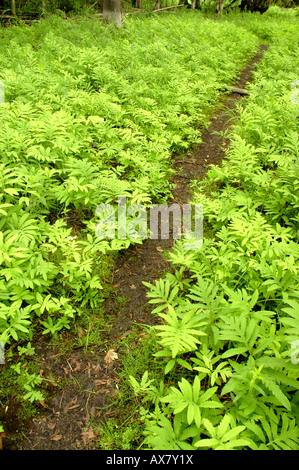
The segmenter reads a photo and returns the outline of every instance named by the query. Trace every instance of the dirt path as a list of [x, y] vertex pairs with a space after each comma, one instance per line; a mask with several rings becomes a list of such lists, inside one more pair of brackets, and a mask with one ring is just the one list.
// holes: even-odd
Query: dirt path
[[[158, 278], [160, 273], [169, 266], [161, 253], [171, 248], [173, 240], [154, 240], [148, 239], [140, 246], [134, 247], [126, 252], [120, 260], [120, 268], [116, 270], [114, 280], [118, 286], [119, 295], [129, 298], [129, 302], [116, 318], [116, 323], [111, 332], [112, 337], [117, 336], [121, 330], [126, 330], [132, 322], [141, 321], [150, 324], [154, 321], [152, 315], [147, 315], [146, 289], [141, 281], [151, 282]], [[210, 164], [220, 164], [226, 148], [229, 144], [229, 140], [223, 141], [222, 133], [231, 126], [231, 112], [235, 109], [237, 104], [244, 96], [237, 93], [231, 93], [220, 100], [221, 108], [216, 110], [209, 127], [202, 134], [202, 143], [196, 147], [194, 151], [186, 153], [175, 160], [173, 167], [176, 172], [174, 178], [175, 188], [172, 192], [174, 199], [168, 203], [176, 203], [185, 204], [192, 199], [189, 183], [193, 180], [199, 180], [203, 178]], [[234, 86], [240, 88], [245, 88], [246, 83], [250, 82], [255, 66], [261, 59], [266, 48], [263, 44], [257, 53], [242, 72], [238, 81]], [[143, 312], [142, 319], [139, 315]]]
[[[148, 239], [142, 244], [128, 249], [117, 261], [118, 266], [113, 275], [113, 284], [117, 293], [107, 299], [104, 306], [107, 317], [116, 319], [108, 332], [106, 343], [85, 352], [82, 347], [64, 353], [44, 339], [36, 343], [36, 361], [43, 377], [48, 379], [47, 388], [51, 398], [37, 417], [30, 423], [17, 420], [18, 404], [13, 402], [8, 403], [9, 412], [6, 416], [6, 436], [3, 440], [3, 449], [36, 450], [56, 450], [95, 449], [96, 437], [92, 431], [91, 422], [100, 424], [102, 418], [112, 416], [117, 412], [108, 406], [117, 392], [118, 375], [116, 361], [107, 362], [107, 351], [115, 349], [117, 340], [130, 334], [133, 323], [152, 324], [155, 320], [147, 303], [146, 290], [141, 281], [149, 282], [159, 279], [160, 273], [170, 268], [162, 253], [171, 248], [173, 240], [154, 240]], [[222, 133], [229, 128], [231, 112], [243, 96], [235, 93], [223, 97], [220, 102], [221, 106], [216, 110], [208, 129], [202, 133], [202, 143], [193, 151], [181, 156], [175, 160], [173, 166], [176, 171], [174, 179], [176, 186], [173, 192], [173, 202], [188, 203], [192, 197], [189, 185], [191, 180], [203, 178], [209, 164], [220, 164], [224, 152], [223, 147], [229, 145], [229, 141], [223, 141]], [[235, 86], [243, 89], [252, 78], [252, 74], [256, 65], [261, 59], [266, 46], [261, 46], [259, 51], [242, 72]], [[120, 309], [118, 296], [128, 299], [124, 306]], [[18, 440], [14, 440], [17, 432]]]

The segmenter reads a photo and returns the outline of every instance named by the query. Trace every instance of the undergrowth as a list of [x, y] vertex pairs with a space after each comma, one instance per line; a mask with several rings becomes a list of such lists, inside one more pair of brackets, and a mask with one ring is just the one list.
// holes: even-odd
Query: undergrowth
[[[91, 327], [85, 316], [100, 310], [105, 297], [103, 288], [105, 267], [109, 256], [141, 240], [100, 240], [95, 237], [96, 209], [99, 204], [116, 202], [119, 196], [126, 196], [129, 204], [166, 203], [171, 194], [171, 155], [185, 150], [200, 141], [200, 129], [206, 126], [224, 84], [232, 83], [262, 41], [269, 41], [270, 48], [250, 87], [251, 95], [234, 130], [231, 148], [221, 168], [213, 167], [200, 188], [196, 188], [194, 200], [204, 205], [204, 214], [213, 235], [205, 241], [201, 251], [186, 255], [179, 243], [171, 254], [174, 270], [150, 288], [150, 299], [160, 305], [153, 311], [165, 322], [143, 351], [143, 360], [125, 363], [135, 409], [126, 418], [131, 428], [123, 439], [117, 434], [117, 445], [163, 449], [230, 448], [288, 449], [299, 447], [295, 420], [298, 415], [298, 368], [290, 347], [298, 337], [298, 137], [296, 123], [299, 108], [291, 100], [291, 85], [297, 78], [296, 35], [295, 18], [270, 13], [261, 20], [257, 15], [234, 15], [219, 22], [196, 13], [184, 13], [126, 20], [126, 28], [118, 31], [89, 18], [74, 18], [70, 22], [54, 16], [31, 26], [21, 25], [1, 30], [0, 79], [5, 83], [6, 100], [0, 107], [0, 264], [0, 339], [5, 345], [5, 375], [10, 366], [23, 388], [23, 397], [31, 402], [43, 400], [42, 378], [25, 364], [34, 353], [34, 339], [40, 334], [54, 336], [72, 327], [81, 314], [87, 332]], [[137, 438], [133, 423], [139, 423], [145, 432], [144, 443]], [[150, 355], [157, 350], [154, 370]], [[125, 395], [120, 395], [121, 403], [128, 406]], [[118, 425], [121, 434], [124, 428], [124, 421]], [[99, 341], [97, 331], [92, 339]]]
[[[209, 227], [209, 236], [205, 238], [201, 250], [186, 253], [182, 242], [178, 242], [169, 256], [174, 270], [153, 284], [146, 283], [150, 302], [158, 304], [152, 313], [160, 317], [162, 324], [152, 329], [152, 334], [158, 338], [158, 349], [152, 353], [161, 360], [162, 394], [157, 381], [149, 380], [151, 367], [145, 370], [139, 384], [143, 383], [143, 400], [146, 411], [140, 414], [140, 421], [145, 424], [143, 448], [175, 450], [215, 449], [290, 450], [299, 448], [298, 421], [299, 417], [298, 364], [299, 324], [298, 260], [299, 256], [298, 246], [299, 226], [298, 105], [292, 85], [298, 77], [298, 32], [294, 23], [279, 19], [279, 28], [270, 15], [270, 19], [261, 21], [253, 16], [246, 26], [263, 38], [267, 37], [270, 46], [256, 72], [253, 83], [248, 86], [250, 95], [245, 104], [240, 104], [230, 136], [231, 143], [221, 166], [211, 166], [205, 179], [194, 187], [194, 203], [203, 204], [205, 222]], [[136, 379], [131, 377], [132, 390], [136, 390]]]
[[[113, 27], [104, 27], [98, 20], [82, 17], [67, 21], [55, 15], [30, 26], [23, 24], [0, 30], [1, 50], [0, 80], [5, 84], [5, 103], [0, 105], [0, 215], [0, 340], [5, 344], [6, 364], [25, 360], [27, 343], [30, 352], [37, 334], [53, 335], [70, 328], [83, 312], [99, 309], [103, 300], [103, 264], [109, 256], [139, 240], [99, 240], [95, 235], [97, 220], [95, 213], [98, 204], [115, 202], [119, 196], [127, 196], [128, 204], [139, 203], [165, 202], [170, 195], [171, 154], [185, 149], [200, 140], [198, 127], [207, 124], [207, 117], [218, 99], [220, 83], [232, 81], [244, 63], [256, 51], [257, 41], [254, 35], [232, 24], [218, 24], [199, 15], [183, 15], [127, 19], [126, 28], [117, 32]], [[14, 344], [25, 349], [22, 358]], [[41, 396], [38, 391], [29, 398], [40, 400]], [[238, 48], [232, 46], [237, 40]]]

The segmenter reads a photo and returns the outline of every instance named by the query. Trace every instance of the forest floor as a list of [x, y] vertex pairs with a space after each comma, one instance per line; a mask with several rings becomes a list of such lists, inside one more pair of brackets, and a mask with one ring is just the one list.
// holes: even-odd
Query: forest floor
[[[9, 408], [10, 416], [6, 416], [6, 434], [3, 440], [3, 448], [13, 450], [68, 450], [99, 449], [98, 438], [102, 422], [124, 412], [113, 404], [121, 386], [119, 375], [121, 361], [117, 360], [122, 339], [137, 343], [144, 333], [141, 326], [154, 324], [157, 320], [151, 311], [143, 281], [151, 282], [159, 278], [161, 274], [171, 268], [164, 254], [172, 247], [172, 240], [160, 240], [148, 239], [141, 245], [135, 245], [119, 256], [115, 263], [115, 269], [109, 281], [111, 285], [110, 293], [103, 304], [104, 314], [107, 321], [100, 344], [91, 344], [87, 351], [83, 346], [75, 346], [71, 349], [63, 350], [59, 344], [51, 344], [42, 336], [34, 345], [36, 353], [35, 362], [43, 378], [47, 379], [46, 384], [47, 398], [46, 403], [41, 403], [40, 412], [30, 420], [17, 419], [20, 404], [11, 402]], [[237, 105], [244, 97], [236, 92], [222, 97], [207, 129], [203, 130], [201, 137], [202, 143], [192, 150], [175, 158], [173, 163], [174, 177], [173, 203], [186, 204], [193, 198], [189, 182], [203, 178], [210, 164], [220, 164], [229, 143], [228, 137], [224, 137], [232, 124], [231, 116]], [[262, 45], [258, 51], [241, 73], [235, 87], [244, 88], [252, 80], [254, 69], [263, 56], [266, 46]], [[67, 334], [80, 336], [80, 328]], [[126, 299], [122, 304], [119, 299]]]

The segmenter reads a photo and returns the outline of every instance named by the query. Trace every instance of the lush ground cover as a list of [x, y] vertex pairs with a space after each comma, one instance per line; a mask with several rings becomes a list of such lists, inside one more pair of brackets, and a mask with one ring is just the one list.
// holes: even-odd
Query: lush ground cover
[[258, 41], [254, 35], [233, 24], [218, 24], [211, 20], [185, 14], [179, 16], [155, 17], [127, 20], [126, 29], [117, 31], [87, 18], [74, 19], [68, 22], [58, 17], [53, 17], [31, 26], [22, 25], [0, 30], [1, 64], [0, 78], [6, 86], [5, 104], [0, 104], [1, 217], [0, 339], [6, 344], [7, 361], [12, 353], [9, 347], [17, 341], [26, 356], [26, 342], [31, 341], [36, 330], [52, 334], [70, 326], [75, 316], [87, 309], [98, 308], [103, 300], [101, 296], [103, 259], [110, 254], [131, 244], [128, 240], [101, 241], [95, 237], [95, 210], [98, 204], [117, 200], [118, 195], [127, 196], [129, 203], [165, 202], [170, 193], [170, 154], [186, 148], [199, 139], [198, 126], [204, 125], [218, 97], [221, 86], [232, 81], [241, 67], [254, 52]]
[[[255, 74], [254, 83], [249, 86], [250, 98], [239, 106], [237, 119], [231, 134], [231, 145], [221, 167], [212, 165], [205, 180], [194, 186], [194, 202], [204, 204], [205, 241], [199, 252], [184, 252], [183, 244], [179, 242], [170, 255], [174, 270], [152, 286], [148, 285], [150, 301], [159, 305], [152, 313], [160, 316], [164, 325], [154, 328], [158, 346], [155, 353], [156, 363], [143, 374], [143, 381], [130, 378], [137, 397], [144, 397], [145, 404], [142, 410], [142, 418], [145, 422], [146, 446], [156, 449], [299, 449], [298, 422], [299, 417], [298, 366], [299, 321], [298, 268], [298, 232], [299, 177], [298, 154], [298, 105], [297, 92], [290, 87], [298, 77], [298, 27], [289, 19], [275, 18], [270, 14], [261, 21], [255, 16], [245, 25], [269, 42], [269, 48]], [[164, 376], [162, 382], [158, 377], [164, 368]]]
[[[298, 137], [297, 130], [298, 106], [291, 101], [291, 83], [297, 79], [296, 20], [292, 15], [275, 10], [262, 17], [255, 15], [234, 15], [219, 22], [195, 13], [128, 19], [124, 30], [116, 31], [84, 17], [68, 21], [53, 17], [30, 27], [20, 26], [0, 30], [0, 79], [6, 84], [6, 102], [0, 106], [1, 214], [0, 340], [5, 343], [6, 361], [20, 377], [28, 400], [43, 400], [37, 388], [41, 379], [21, 365], [35, 352], [31, 343], [37, 333], [55, 335], [64, 328], [71, 328], [76, 317], [101, 307], [104, 270], [110, 255], [129, 246], [130, 240], [98, 240], [95, 236], [95, 209], [101, 203], [117, 201], [117, 197], [126, 195], [129, 203], [136, 202], [145, 204], [166, 202], [171, 193], [171, 156], [200, 141], [199, 127], [206, 125], [224, 84], [232, 83], [261, 41], [269, 41], [270, 47], [258, 72], [246, 107], [241, 109], [228, 158], [221, 168], [212, 168], [202, 186], [194, 188], [195, 200], [204, 204], [205, 223], [209, 230], [202, 252], [185, 254], [179, 244], [171, 254], [174, 268], [159, 285], [169, 286], [170, 302], [167, 295], [156, 312], [165, 322], [165, 330], [150, 331], [146, 345], [139, 345], [144, 358], [128, 357], [125, 372], [130, 375], [138, 406], [144, 400], [138, 427], [128, 428], [126, 447], [145, 429], [145, 446], [152, 448], [244, 447], [289, 448], [297, 445], [295, 424], [298, 396], [295, 389], [299, 366], [291, 362], [290, 344], [298, 335], [298, 299], [296, 295], [298, 280]], [[158, 284], [150, 292], [151, 299], [161, 303], [161, 290]], [[152, 358], [159, 347], [158, 357]]]

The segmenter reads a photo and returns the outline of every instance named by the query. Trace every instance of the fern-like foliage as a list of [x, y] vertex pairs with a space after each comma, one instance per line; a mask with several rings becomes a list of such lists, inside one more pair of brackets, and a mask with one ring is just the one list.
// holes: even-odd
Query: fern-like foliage
[[[298, 345], [299, 341], [298, 304], [299, 259], [298, 242], [298, 106], [290, 100], [290, 85], [295, 79], [298, 61], [291, 37], [295, 32], [293, 22], [291, 27], [282, 21], [279, 32], [275, 20], [270, 18], [262, 23], [253, 20], [258, 35], [269, 38], [270, 46], [256, 73], [256, 81], [250, 84], [250, 96], [244, 105], [239, 105], [230, 137], [230, 146], [221, 166], [212, 165], [203, 181], [194, 185], [194, 202], [203, 204], [208, 232], [200, 251], [194, 252], [185, 251], [182, 243], [177, 243], [169, 256], [174, 271], [149, 289], [150, 303], [158, 301], [160, 305], [153, 313], [159, 315], [167, 324], [162, 326], [163, 335], [158, 334], [159, 351], [155, 355], [166, 375], [164, 396], [159, 395], [159, 417], [150, 414], [146, 427], [146, 443], [154, 449], [158, 444], [183, 449], [182, 437], [187, 448], [225, 450], [241, 449], [264, 450], [299, 450], [299, 438], [297, 422], [299, 414], [298, 400], [299, 392]], [[188, 332], [182, 328], [184, 318], [186, 327], [193, 318], [191, 338], [175, 349], [175, 358], [170, 349]], [[169, 431], [166, 444], [164, 437], [163, 424]], [[170, 424], [171, 418], [176, 424], [176, 432]], [[186, 434], [184, 426], [189, 426], [190, 434]], [[205, 324], [196, 325], [197, 318]]]

